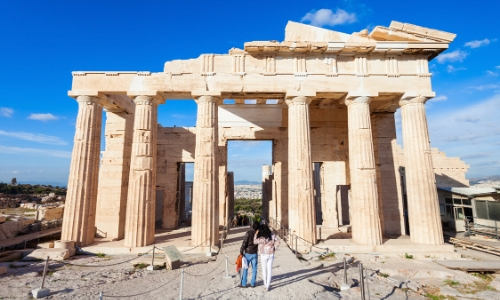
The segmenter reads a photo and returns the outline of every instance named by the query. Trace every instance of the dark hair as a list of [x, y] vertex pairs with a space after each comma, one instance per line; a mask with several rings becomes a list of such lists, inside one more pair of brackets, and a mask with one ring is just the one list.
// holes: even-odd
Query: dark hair
[[259, 227], [259, 231], [257, 237], [258, 238], [263, 237], [267, 239], [271, 239], [272, 237], [272, 233], [268, 226], [264, 224], [261, 224]]
[[253, 230], [255, 230], [259, 229], [259, 223], [258, 222], [254, 222], [252, 225]]

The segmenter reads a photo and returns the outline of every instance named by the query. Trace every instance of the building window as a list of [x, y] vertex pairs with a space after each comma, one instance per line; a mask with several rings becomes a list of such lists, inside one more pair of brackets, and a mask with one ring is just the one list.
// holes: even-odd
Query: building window
[[440, 206], [440, 214], [441, 216], [445, 216], [445, 205], [443, 204], [438, 205]]
[[445, 203], [448, 204], [453, 204], [453, 199], [451, 198], [445, 198]]
[[454, 218], [453, 211], [453, 207], [449, 205], [446, 205], [446, 217]]
[[458, 205], [462, 205], [461, 199], [458, 199], [454, 198], [453, 200], [454, 204]]
[[493, 220], [500, 221], [500, 202], [484, 201], [475, 201], [476, 214], [477, 218]]

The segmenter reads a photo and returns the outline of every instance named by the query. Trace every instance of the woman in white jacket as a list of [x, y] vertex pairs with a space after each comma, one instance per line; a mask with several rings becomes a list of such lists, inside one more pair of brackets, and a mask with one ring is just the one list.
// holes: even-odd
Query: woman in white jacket
[[256, 232], [254, 236], [254, 244], [258, 245], [258, 251], [260, 255], [261, 262], [262, 268], [262, 274], [264, 285], [267, 291], [269, 290], [272, 276], [272, 266], [274, 258], [274, 254], [280, 243], [279, 239], [276, 235], [272, 233], [268, 226], [263, 223]]

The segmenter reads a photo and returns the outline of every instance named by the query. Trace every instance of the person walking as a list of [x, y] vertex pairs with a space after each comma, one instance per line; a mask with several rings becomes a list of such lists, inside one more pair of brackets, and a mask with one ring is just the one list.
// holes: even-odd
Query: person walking
[[[248, 263], [248, 267], [252, 266], [252, 272], [251, 287], [255, 287], [257, 275], [258, 256], [257, 252], [259, 247], [254, 243], [255, 230], [259, 229], [259, 223], [254, 223], [251, 230], [247, 231], [243, 241], [240, 250], [240, 254], [244, 255], [244, 256]], [[247, 285], [248, 268], [243, 268], [242, 270], [243, 274], [241, 280], [241, 282], [239, 286], [245, 288]]]
[[258, 245], [258, 251], [260, 255], [261, 259], [262, 269], [262, 275], [264, 284], [266, 291], [269, 291], [272, 274], [272, 267], [274, 258], [274, 254], [280, 244], [280, 240], [276, 235], [272, 233], [269, 227], [265, 224], [261, 224], [255, 234], [254, 239], [254, 244]]

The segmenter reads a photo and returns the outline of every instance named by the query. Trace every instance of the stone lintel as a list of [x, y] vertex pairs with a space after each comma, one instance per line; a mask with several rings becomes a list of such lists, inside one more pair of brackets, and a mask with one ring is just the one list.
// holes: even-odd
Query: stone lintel
[[316, 97], [316, 91], [309, 91], [305, 90], [307, 91], [287, 91], [285, 97], [285, 99], [289, 99], [297, 97], [308, 97], [313, 98], [311, 97]]
[[194, 90], [196, 91], [192, 91], [191, 94], [192, 97], [195, 98], [203, 96], [221, 97], [222, 93], [221, 91], [212, 91]]
[[100, 95], [99, 91], [97, 90], [71, 90], [69, 91], [68, 92], [68, 96], [71, 97], [75, 99], [79, 96], [88, 96], [99, 97]]

